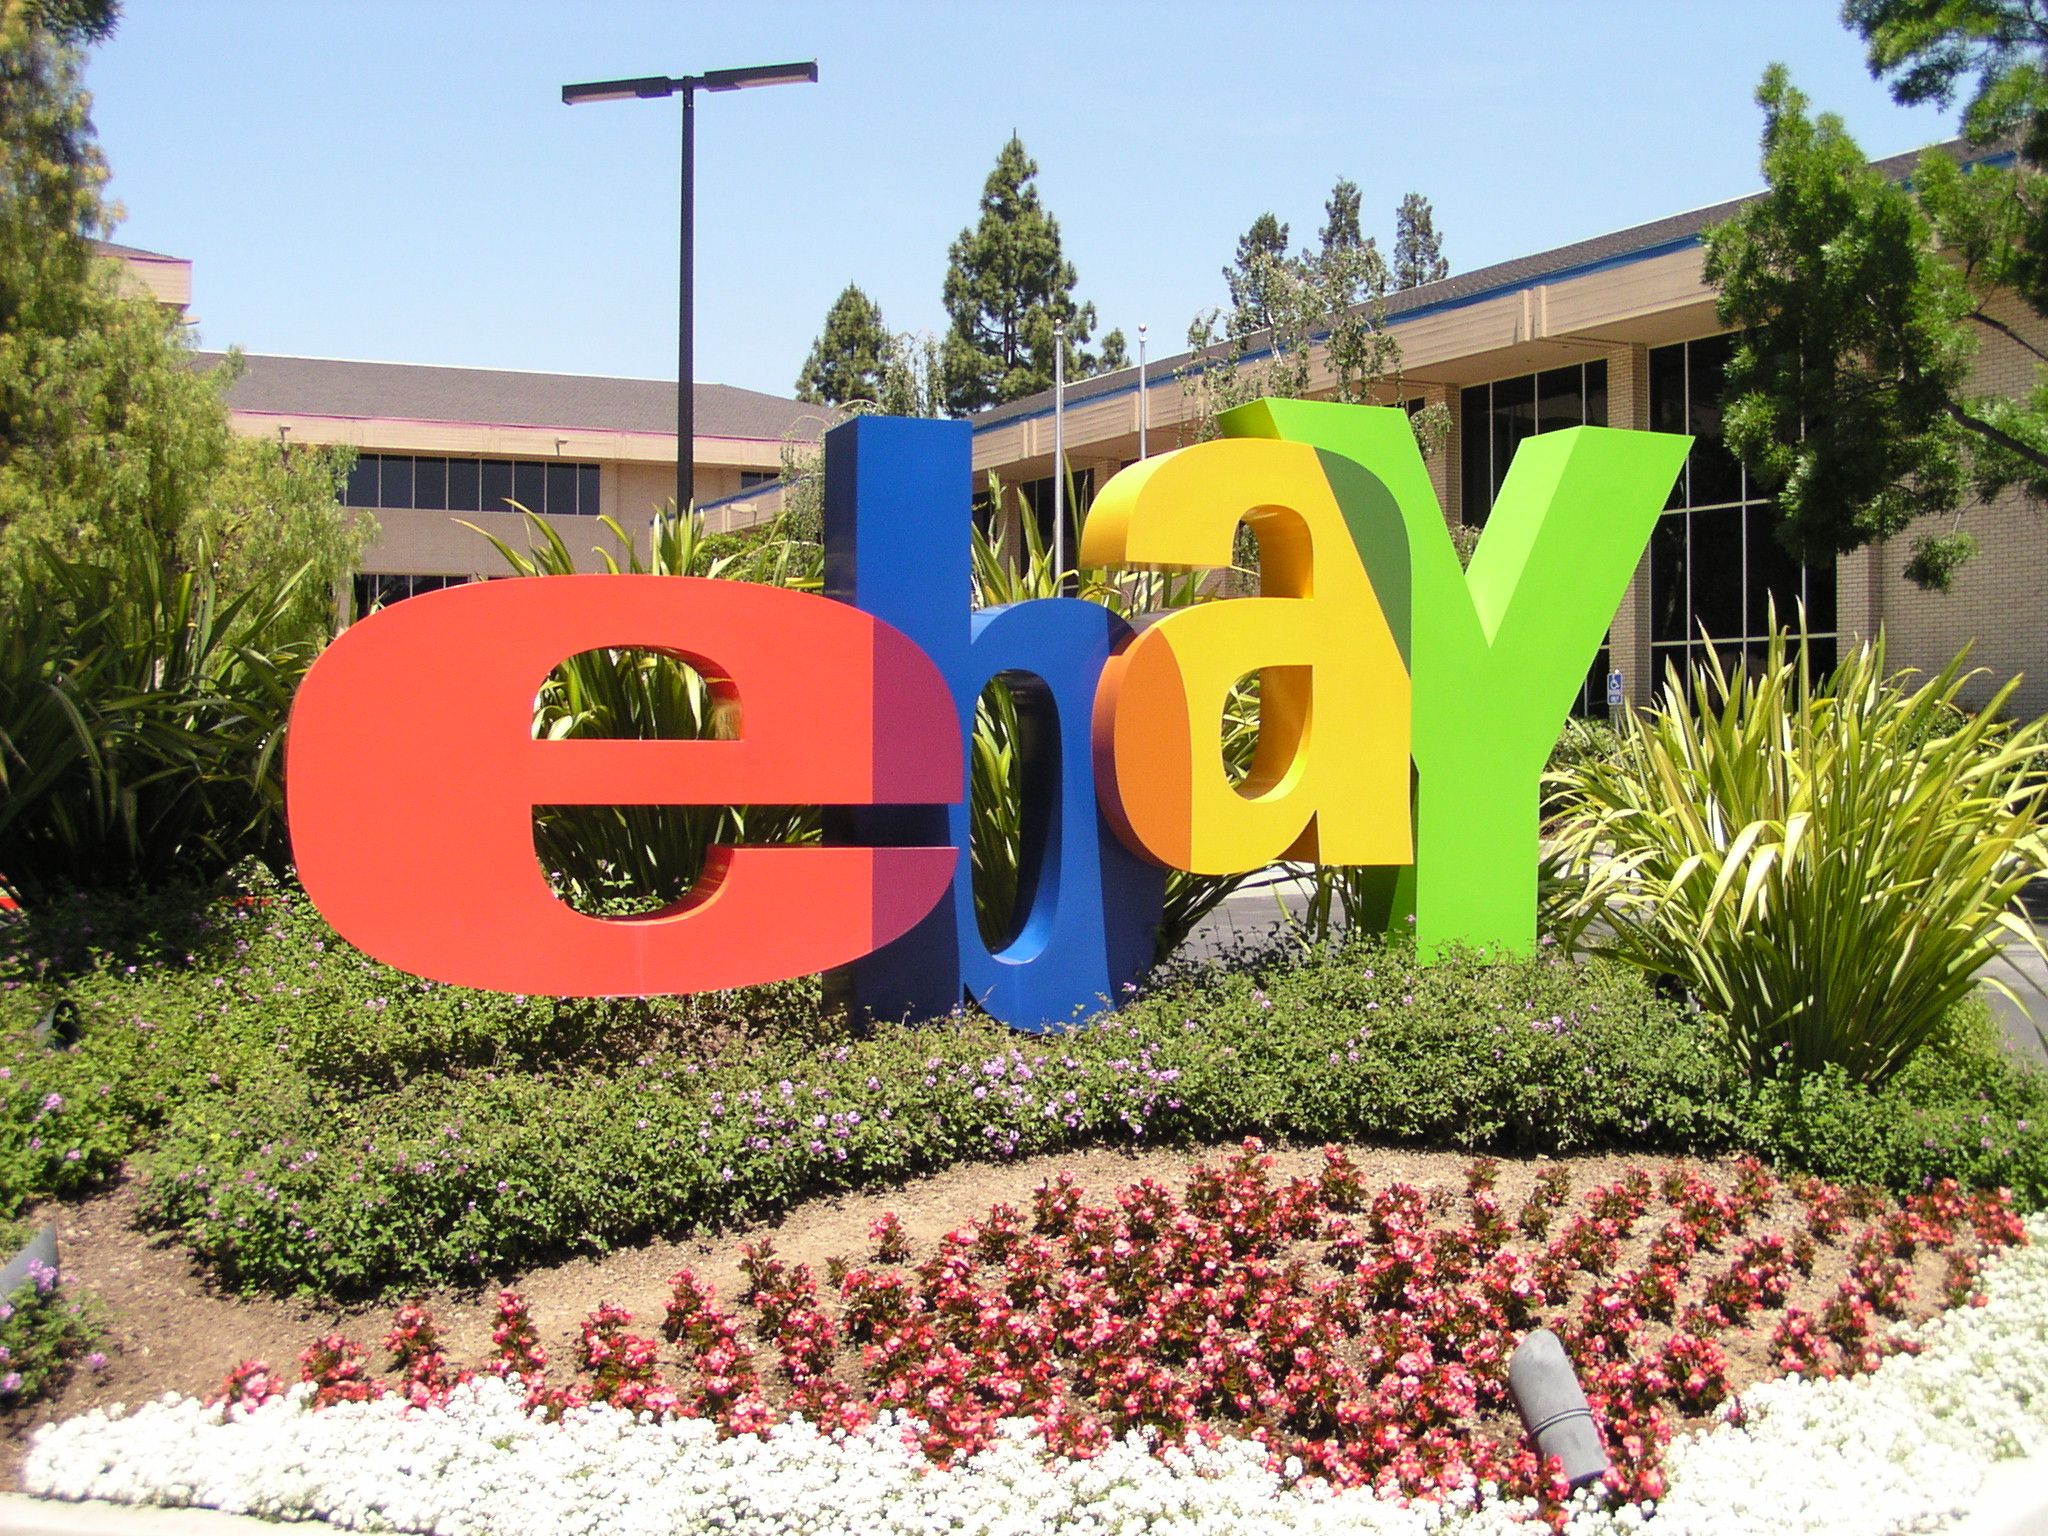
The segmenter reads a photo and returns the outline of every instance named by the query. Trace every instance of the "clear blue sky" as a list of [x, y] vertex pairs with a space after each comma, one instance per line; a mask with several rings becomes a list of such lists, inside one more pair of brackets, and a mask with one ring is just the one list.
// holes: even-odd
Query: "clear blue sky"
[[818, 58], [821, 83], [699, 98], [697, 377], [787, 394], [830, 303], [849, 280], [864, 286], [896, 329], [940, 329], [947, 245], [974, 218], [983, 179], [1013, 128], [1042, 168], [1038, 184], [1104, 329], [1149, 323], [1154, 357], [1180, 350], [1191, 315], [1223, 298], [1219, 271], [1252, 218], [1267, 208], [1312, 240], [1332, 181], [1346, 174], [1362, 185], [1368, 230], [1390, 240], [1393, 208], [1410, 188], [1430, 196], [1454, 271], [1468, 269], [1750, 191], [1757, 186], [1755, 83], [1768, 60], [1782, 59], [1818, 105], [1839, 111], [1873, 157], [1950, 135], [1951, 115], [1893, 106], [1827, 0], [1441, 0], [1404, 4], [874, 3], [366, 0], [128, 0], [128, 15], [87, 71], [129, 243], [192, 258], [201, 341], [259, 352], [673, 377], [679, 109], [674, 101], [561, 106], [563, 82]]

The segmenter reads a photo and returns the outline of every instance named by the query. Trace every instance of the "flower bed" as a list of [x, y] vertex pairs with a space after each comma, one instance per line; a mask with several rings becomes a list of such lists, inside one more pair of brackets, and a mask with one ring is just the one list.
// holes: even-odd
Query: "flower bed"
[[[199, 1503], [456, 1532], [571, 1529], [603, 1509], [605, 1526], [903, 1530], [935, 1516], [989, 1520], [1042, 1504], [1034, 1525], [1179, 1511], [1200, 1529], [1421, 1529], [1436, 1512], [1456, 1515], [1451, 1529], [1499, 1530], [1531, 1514], [1601, 1530], [1611, 1517], [1570, 1499], [1522, 1445], [1506, 1405], [1505, 1362], [1513, 1340], [1547, 1320], [1568, 1343], [1616, 1456], [1604, 1497], [1640, 1502], [1664, 1497], [1661, 1525], [1710, 1530], [1715, 1510], [1741, 1501], [1758, 1459], [1827, 1456], [1862, 1437], [1866, 1451], [1917, 1433], [1940, 1445], [1931, 1482], [1893, 1469], [1878, 1482], [1896, 1510], [1945, 1508], [1968, 1494], [1972, 1469], [2012, 1449], [2047, 1410], [2048, 1270], [2037, 1249], [2004, 1260], [1985, 1306], [1963, 1306], [1911, 1333], [1895, 1325], [1919, 1299], [1976, 1302], [1981, 1256], [2029, 1236], [2002, 1196], [1968, 1195], [1949, 1185], [1899, 1203], [1813, 1180], [1784, 1184], [1747, 1159], [1720, 1181], [1681, 1164], [1656, 1173], [1635, 1169], [1575, 1197], [1554, 1167], [1530, 1177], [1481, 1159], [1460, 1201], [1396, 1185], [1369, 1191], [1342, 1154], [1328, 1152], [1319, 1176], [1275, 1183], [1254, 1143], [1221, 1168], [1195, 1170], [1181, 1199], [1148, 1181], [1092, 1205], [1069, 1180], [1041, 1185], [1027, 1214], [1005, 1207], [943, 1238], [920, 1259], [892, 1219], [876, 1223], [872, 1263], [832, 1263], [825, 1283], [760, 1246], [745, 1253], [750, 1295], [729, 1311], [687, 1270], [677, 1277], [660, 1333], [675, 1353], [633, 1331], [628, 1313], [602, 1306], [583, 1326], [576, 1371], [552, 1375], [522, 1302], [506, 1292], [500, 1302], [497, 1355], [481, 1372], [455, 1371], [430, 1318], [407, 1307], [387, 1340], [399, 1378], [371, 1377], [362, 1350], [339, 1336], [320, 1340], [301, 1358], [306, 1383], [289, 1391], [267, 1367], [245, 1362], [230, 1379], [224, 1404], [168, 1399], [126, 1419], [95, 1414], [43, 1432], [26, 1481], [42, 1493]], [[1923, 1402], [1975, 1405], [1929, 1432], [1917, 1419]], [[1745, 1380], [1790, 1369], [1794, 1380], [1739, 1392]]]

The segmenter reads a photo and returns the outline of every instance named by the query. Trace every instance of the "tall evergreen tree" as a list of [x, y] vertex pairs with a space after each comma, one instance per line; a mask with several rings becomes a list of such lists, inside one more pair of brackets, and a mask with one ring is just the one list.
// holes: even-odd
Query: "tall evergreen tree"
[[1098, 373], [1108, 373], [1130, 366], [1126, 338], [1119, 327], [1106, 333], [1102, 339], [1100, 355], [1094, 371]]
[[1357, 184], [1348, 178], [1339, 178], [1325, 206], [1326, 219], [1320, 235], [1321, 247], [1325, 253], [1359, 246], [1364, 243], [1360, 221], [1361, 191]]
[[814, 342], [795, 387], [797, 399], [812, 403], [838, 405], [857, 400], [878, 401], [882, 397], [885, 371], [893, 341], [878, 305], [855, 284], [848, 284], [829, 310], [822, 333]]
[[1081, 377], [1092, 371], [1096, 361], [1085, 349], [1096, 320], [1094, 305], [1075, 303], [1075, 267], [1063, 258], [1058, 224], [1042, 205], [1034, 181], [1038, 168], [1014, 134], [1001, 151], [983, 190], [979, 221], [953, 241], [942, 297], [951, 322], [942, 354], [947, 408], [960, 414], [1051, 387], [1054, 326], [1065, 324], [1067, 377]]
[[1449, 265], [1441, 252], [1441, 239], [1434, 226], [1432, 205], [1427, 198], [1416, 192], [1409, 192], [1402, 200], [1397, 211], [1393, 270], [1394, 284], [1397, 289], [1411, 288], [1442, 279], [1449, 274]]
[[1228, 289], [1233, 324], [1242, 324], [1248, 332], [1269, 328], [1273, 320], [1273, 294], [1277, 276], [1276, 269], [1288, 261], [1289, 226], [1277, 220], [1271, 212], [1261, 212], [1238, 241], [1234, 260], [1221, 271]]

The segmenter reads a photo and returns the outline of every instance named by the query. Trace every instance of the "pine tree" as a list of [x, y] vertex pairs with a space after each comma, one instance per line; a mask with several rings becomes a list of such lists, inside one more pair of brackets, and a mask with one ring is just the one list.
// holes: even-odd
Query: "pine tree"
[[1238, 241], [1233, 262], [1221, 271], [1227, 286], [1234, 325], [1242, 324], [1248, 332], [1269, 328], [1273, 318], [1272, 290], [1276, 281], [1276, 269], [1288, 261], [1289, 227], [1269, 212], [1262, 212]]
[[1356, 247], [1364, 243], [1360, 222], [1361, 192], [1357, 184], [1348, 178], [1341, 178], [1335, 183], [1330, 197], [1325, 204], [1326, 220], [1320, 236], [1322, 250], [1326, 253], [1336, 250]]
[[1062, 255], [1058, 224], [1042, 206], [1034, 181], [1038, 168], [1015, 134], [1003, 148], [983, 189], [979, 222], [953, 241], [942, 297], [951, 322], [944, 344], [945, 398], [950, 411], [964, 413], [1051, 387], [1054, 325], [1065, 325], [1067, 377], [1082, 377], [1094, 369], [1095, 359], [1084, 349], [1095, 324], [1094, 306], [1074, 302], [1075, 269]]
[[822, 332], [814, 342], [796, 385], [796, 397], [804, 402], [837, 405], [853, 401], [877, 401], [882, 397], [884, 376], [893, 340], [885, 325], [879, 306], [856, 285], [848, 284], [828, 312]]
[[1106, 333], [1102, 339], [1100, 356], [1094, 371], [1098, 373], [1114, 372], [1130, 365], [1126, 339], [1120, 328]]
[[1411, 191], [1403, 199], [1397, 211], [1394, 259], [1394, 284], [1397, 289], [1405, 289], [1440, 280], [1449, 274], [1449, 264], [1441, 253], [1441, 239], [1434, 227], [1432, 206], [1428, 198]]

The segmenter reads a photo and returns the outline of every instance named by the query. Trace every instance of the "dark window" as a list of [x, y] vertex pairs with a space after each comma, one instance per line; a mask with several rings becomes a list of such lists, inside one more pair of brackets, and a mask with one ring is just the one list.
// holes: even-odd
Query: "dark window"
[[450, 511], [474, 512], [480, 510], [480, 482], [481, 462], [476, 460], [456, 459], [448, 462], [448, 484], [447, 507]]
[[581, 514], [591, 516], [599, 515], [601, 511], [600, 498], [600, 469], [596, 464], [582, 464], [577, 466], [578, 492], [578, 509]]
[[359, 574], [354, 580], [355, 611], [358, 619], [377, 609], [419, 594], [465, 584], [471, 579], [463, 576], [385, 574]]
[[1583, 370], [1579, 365], [1547, 371], [1535, 376], [1537, 431], [1547, 431], [1586, 423]]
[[444, 458], [415, 458], [414, 463], [415, 474], [413, 506], [418, 509], [445, 510], [448, 504], [449, 461]]
[[521, 510], [534, 513], [543, 512], [545, 505], [545, 465], [533, 462], [515, 462], [512, 466], [513, 485], [512, 496]]
[[381, 459], [379, 507], [390, 509], [410, 509], [413, 505], [413, 463], [410, 457], [385, 456]]
[[1749, 480], [1722, 438], [1722, 399], [1732, 338], [1723, 336], [1658, 348], [1649, 353], [1650, 413], [1654, 430], [1693, 432], [1697, 440], [1651, 545], [1651, 649], [1660, 680], [1666, 661], [1693, 665], [1703, 659], [1700, 633], [1703, 627], [1726, 667], [1755, 667], [1763, 654], [1773, 603], [1780, 626], [1795, 623], [1799, 602], [1805, 601], [1812, 656], [1817, 667], [1831, 669], [1837, 652], [1836, 577], [1832, 566], [1803, 566], [1779, 543], [1776, 505]]
[[1584, 365], [1584, 425], [1606, 426], [1608, 419], [1607, 392], [1607, 362], [1603, 359]]
[[361, 454], [356, 459], [350, 470], [344, 496], [344, 505], [357, 508], [374, 509], [379, 505], [379, 485], [380, 463], [379, 455]]
[[512, 465], [509, 461], [487, 461], [481, 464], [481, 510], [491, 512], [506, 512], [512, 509], [507, 505], [514, 495]]
[[546, 494], [546, 509], [550, 514], [573, 514], [577, 513], [576, 483], [576, 465], [569, 463], [548, 463], [545, 468]]
[[741, 470], [739, 478], [742, 491], [773, 483], [780, 478], [778, 471], [757, 471]]
[[1492, 505], [1491, 453], [1489, 415], [1490, 407], [1490, 386], [1481, 385], [1461, 390], [1461, 521], [1471, 526], [1483, 526]]

